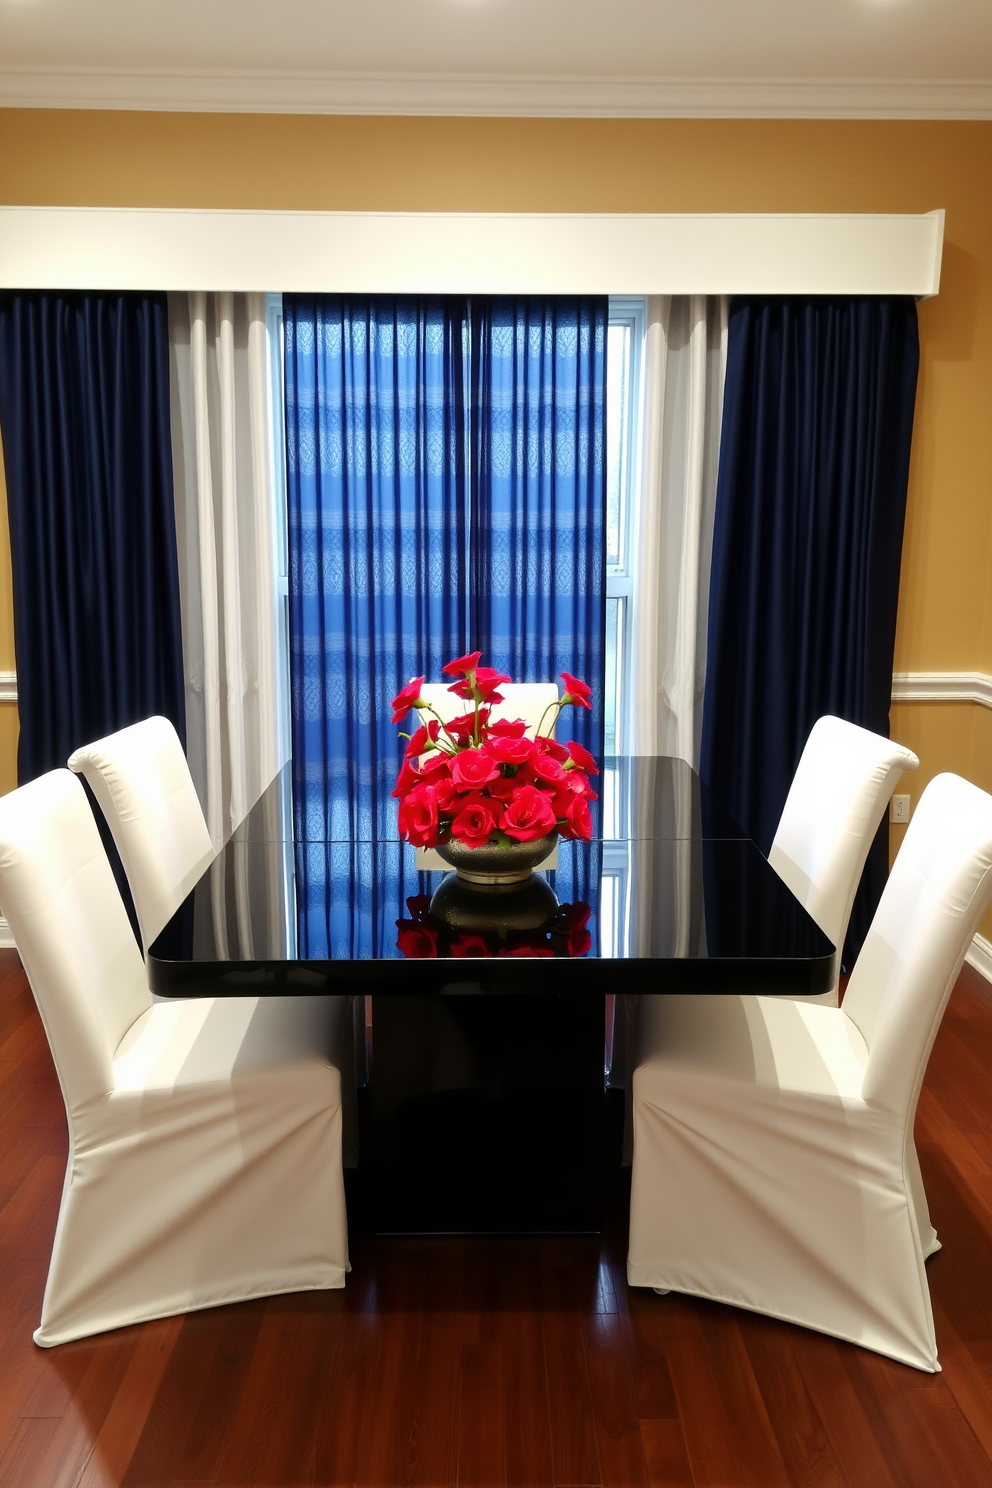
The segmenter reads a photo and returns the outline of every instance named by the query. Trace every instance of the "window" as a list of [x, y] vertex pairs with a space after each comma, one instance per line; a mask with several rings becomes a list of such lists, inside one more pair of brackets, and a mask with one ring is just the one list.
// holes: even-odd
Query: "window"
[[[607, 361], [606, 635], [604, 720], [606, 756], [623, 754], [630, 748], [631, 663], [638, 496], [640, 473], [640, 436], [646, 306], [644, 297], [610, 297]], [[626, 822], [621, 820], [619, 768], [615, 765], [605, 768], [600, 785], [603, 843], [600, 913], [601, 954], [620, 955], [627, 938], [628, 835]]]
[[610, 297], [607, 360], [607, 462], [606, 551], [607, 579], [605, 655], [606, 686], [604, 702], [605, 754], [623, 753], [629, 746], [629, 667], [631, 651], [635, 549], [633, 534], [636, 525], [643, 348], [647, 306], [643, 297]]

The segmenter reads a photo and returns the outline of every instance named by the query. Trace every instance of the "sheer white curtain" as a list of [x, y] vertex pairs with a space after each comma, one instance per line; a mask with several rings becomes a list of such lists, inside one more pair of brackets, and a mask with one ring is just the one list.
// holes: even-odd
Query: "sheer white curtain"
[[[725, 296], [651, 296], [647, 306], [641, 463], [642, 476], [637, 531], [637, 568], [634, 599], [630, 735], [634, 755], [673, 755], [698, 768], [706, 658], [709, 582], [725, 376], [729, 303]], [[665, 875], [671, 899], [672, 920], [659, 927], [653, 886], [656, 866], [650, 828], [656, 806], [652, 792], [635, 790], [631, 802], [633, 892], [630, 904], [631, 954], [650, 956], [661, 930], [668, 954], [685, 955], [692, 932], [692, 783], [687, 771], [672, 777], [671, 816], [674, 834]], [[625, 995], [616, 1002], [610, 1081], [627, 1088], [629, 1108], [637, 998]], [[624, 1160], [630, 1161], [631, 1129], [628, 1109]]]
[[[218, 850], [239, 826], [288, 758], [288, 660], [284, 657], [276, 557], [277, 527], [274, 493], [273, 420], [280, 391], [272, 387], [265, 295], [197, 292], [169, 295], [173, 457], [186, 693], [188, 759], [214, 845]], [[220, 955], [227, 954], [229, 931], [243, 955], [264, 954], [254, 943], [247, 874], [236, 873], [236, 883], [228, 884], [218, 863], [211, 882], [215, 942]], [[273, 861], [264, 871], [275, 880], [283, 876], [282, 855], [274, 845], [285, 835], [281, 821], [273, 820], [264, 831]], [[284, 914], [273, 894], [273, 926], [265, 939], [278, 945]]]
[[288, 758], [281, 730], [283, 673], [278, 650], [280, 596], [276, 586], [273, 478], [265, 295], [202, 294], [170, 295], [173, 451], [184, 642], [189, 763], [216, 847], [229, 837]]
[[653, 296], [648, 298], [642, 450], [642, 481], [638, 533], [638, 560], [633, 617], [632, 736], [634, 753], [674, 755], [698, 767], [706, 650], [710, 565], [726, 360], [728, 305], [727, 297]]

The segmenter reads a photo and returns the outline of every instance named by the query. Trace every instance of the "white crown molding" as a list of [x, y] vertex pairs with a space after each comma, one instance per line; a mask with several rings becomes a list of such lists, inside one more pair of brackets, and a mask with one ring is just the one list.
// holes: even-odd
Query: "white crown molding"
[[976, 934], [965, 958], [967, 962], [987, 980], [992, 982], [992, 943], [980, 934]]
[[374, 73], [353, 74], [145, 69], [44, 69], [0, 67], [0, 106], [13, 107], [315, 114], [565, 117], [894, 118], [984, 119], [992, 117], [992, 79], [929, 79], [758, 77], [623, 77], [540, 75]]
[[17, 702], [17, 675], [15, 671], [0, 671], [0, 702]]
[[0, 207], [0, 287], [14, 289], [212, 290], [389, 293], [655, 293], [935, 294], [939, 285], [945, 214], [705, 214], [322, 212], [142, 208]]
[[926, 701], [971, 702], [992, 708], [992, 676], [979, 672], [899, 672], [893, 674], [891, 698], [895, 702], [921, 702]]

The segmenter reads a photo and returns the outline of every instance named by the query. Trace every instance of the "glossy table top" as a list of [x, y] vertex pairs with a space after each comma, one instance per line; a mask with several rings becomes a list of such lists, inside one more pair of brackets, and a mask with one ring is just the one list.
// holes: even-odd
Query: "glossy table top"
[[683, 760], [639, 757], [603, 760], [592, 842], [559, 841], [556, 865], [536, 874], [531, 886], [497, 893], [450, 884], [430, 906], [445, 874], [420, 868], [413, 848], [397, 838], [391, 801], [392, 834], [355, 827], [353, 836], [322, 824], [318, 840], [294, 841], [290, 764], [258, 802], [150, 951], [152, 989], [174, 996], [259, 991], [469, 991], [602, 990], [619, 991], [761, 991], [796, 995], [827, 990], [833, 977], [833, 947], [742, 830]]

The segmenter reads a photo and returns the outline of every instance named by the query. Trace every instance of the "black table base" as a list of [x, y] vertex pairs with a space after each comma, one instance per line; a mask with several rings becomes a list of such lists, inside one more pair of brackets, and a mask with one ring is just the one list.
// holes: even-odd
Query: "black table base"
[[604, 996], [586, 993], [488, 995], [462, 983], [460, 990], [433, 996], [373, 996], [373, 1200], [376, 1231], [381, 1234], [533, 1234], [598, 1232], [601, 1223], [604, 1101]]

